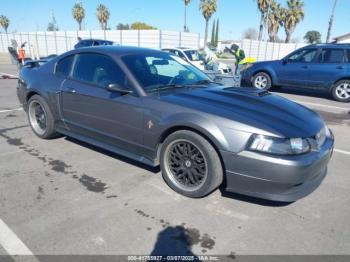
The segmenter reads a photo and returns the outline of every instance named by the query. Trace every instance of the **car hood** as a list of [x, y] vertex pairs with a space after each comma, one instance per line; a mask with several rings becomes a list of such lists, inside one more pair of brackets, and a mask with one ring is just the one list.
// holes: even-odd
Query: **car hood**
[[249, 132], [258, 131], [253, 129], [263, 130], [270, 134], [283, 137], [295, 138], [298, 137], [310, 137], [316, 135], [324, 125], [324, 123], [317, 113], [303, 106], [282, 97], [261, 90], [250, 88], [235, 88], [233, 87], [225, 88], [221, 86], [216, 87], [179, 89], [175, 92], [164, 92], [159, 95], [160, 100], [205, 113], [210, 114], [209, 118], [215, 121], [215, 116], [220, 125], [231, 128], [238, 129]]
[[280, 63], [280, 60], [272, 60], [268, 61], [263, 61], [254, 63], [255, 66], [262, 66], [267, 64], [269, 65], [276, 64]]

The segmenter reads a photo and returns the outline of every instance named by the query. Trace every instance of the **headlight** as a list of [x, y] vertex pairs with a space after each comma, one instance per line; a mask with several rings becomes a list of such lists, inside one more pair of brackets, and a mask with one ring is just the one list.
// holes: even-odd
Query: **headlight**
[[306, 139], [298, 138], [291, 138], [293, 139], [272, 137], [260, 135], [252, 135], [249, 145], [249, 150], [261, 152], [278, 155], [296, 155], [305, 153], [310, 150], [310, 145]]

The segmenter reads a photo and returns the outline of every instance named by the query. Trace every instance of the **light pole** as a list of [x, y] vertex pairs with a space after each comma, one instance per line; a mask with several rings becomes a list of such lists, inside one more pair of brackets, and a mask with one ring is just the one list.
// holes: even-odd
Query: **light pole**
[[329, 43], [330, 39], [331, 32], [333, 24], [333, 23], [335, 12], [336, 7], [338, 0], [334, 0], [334, 2], [331, 16], [329, 21], [329, 25], [327, 34], [326, 43]]

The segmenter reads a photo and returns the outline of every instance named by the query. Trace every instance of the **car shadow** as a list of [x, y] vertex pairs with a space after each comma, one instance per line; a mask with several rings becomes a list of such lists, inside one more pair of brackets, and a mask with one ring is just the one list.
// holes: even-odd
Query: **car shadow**
[[268, 200], [254, 197], [240, 194], [227, 191], [225, 186], [224, 184], [219, 188], [222, 197], [233, 199], [239, 201], [266, 207], [283, 207], [288, 206], [294, 203], [295, 202], [283, 202]]
[[271, 92], [277, 94], [289, 94], [305, 96], [310, 97], [322, 98], [330, 100], [332, 100], [332, 98], [329, 91], [323, 90], [318, 90], [294, 87], [289, 87], [286, 86], [275, 89], [272, 89]]
[[105, 155], [115, 159], [126, 163], [146, 170], [153, 173], [159, 173], [160, 171], [160, 167], [154, 167], [144, 164], [140, 162], [123, 156], [93, 145], [89, 144], [73, 138], [65, 136], [64, 139], [70, 142], [74, 143], [78, 145], [94, 151]]

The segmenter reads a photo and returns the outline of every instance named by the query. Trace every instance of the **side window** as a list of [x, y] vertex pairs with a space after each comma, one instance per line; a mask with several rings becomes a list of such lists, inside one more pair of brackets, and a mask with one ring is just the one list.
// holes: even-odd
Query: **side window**
[[73, 78], [77, 80], [87, 82], [98, 86], [104, 88], [111, 84], [118, 84], [121, 86], [126, 88], [127, 83], [127, 79], [124, 73], [116, 63], [110, 58], [106, 56], [97, 54], [79, 54], [77, 58], [73, 72]]
[[73, 55], [66, 57], [61, 60], [57, 63], [56, 70], [56, 74], [61, 76], [65, 77], [69, 76], [70, 72], [74, 57], [74, 55]]
[[327, 63], [343, 63], [346, 61], [344, 49], [323, 49], [320, 54], [319, 59], [320, 62]]
[[289, 62], [290, 62], [309, 63], [314, 61], [315, 58], [317, 54], [318, 49], [304, 49], [295, 53], [288, 58]]

